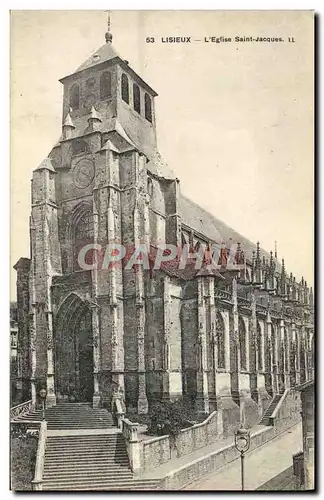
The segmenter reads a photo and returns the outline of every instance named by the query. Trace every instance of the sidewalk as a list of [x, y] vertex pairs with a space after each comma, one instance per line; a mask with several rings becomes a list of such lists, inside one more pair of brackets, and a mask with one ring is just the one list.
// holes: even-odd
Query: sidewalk
[[[302, 427], [300, 423], [290, 429], [283, 434], [277, 437], [269, 442], [247, 454], [245, 458], [245, 490], [254, 490], [282, 472], [292, 466], [292, 455], [302, 449]], [[238, 459], [219, 470], [209, 474], [203, 478], [183, 488], [185, 490], [199, 490], [204, 491], [209, 490], [213, 491], [222, 490], [241, 490], [241, 478], [240, 459]]]

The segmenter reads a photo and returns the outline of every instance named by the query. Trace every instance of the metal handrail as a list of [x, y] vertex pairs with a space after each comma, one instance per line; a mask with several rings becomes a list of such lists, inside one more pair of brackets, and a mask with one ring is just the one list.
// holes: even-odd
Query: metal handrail
[[32, 400], [30, 400], [15, 406], [10, 409], [10, 419], [14, 419], [29, 412], [31, 410], [32, 406]]

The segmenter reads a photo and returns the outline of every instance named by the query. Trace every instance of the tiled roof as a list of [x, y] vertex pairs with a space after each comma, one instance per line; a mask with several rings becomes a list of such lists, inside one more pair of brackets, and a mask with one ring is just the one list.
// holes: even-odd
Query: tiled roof
[[[179, 201], [179, 213], [184, 224], [195, 230], [214, 242], [219, 243], [225, 242], [231, 244], [241, 243], [241, 247], [247, 258], [251, 260], [252, 256], [252, 251], [256, 251], [256, 245], [236, 231], [228, 226], [222, 221], [218, 219], [189, 199], [184, 196], [180, 192]], [[270, 254], [261, 248], [260, 251], [261, 259], [264, 255], [266, 259], [270, 259]], [[276, 267], [280, 268], [279, 263]]]

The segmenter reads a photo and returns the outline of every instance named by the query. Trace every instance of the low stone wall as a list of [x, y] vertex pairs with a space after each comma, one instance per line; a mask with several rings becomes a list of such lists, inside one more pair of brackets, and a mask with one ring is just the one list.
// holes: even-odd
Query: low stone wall
[[[215, 471], [223, 467], [227, 464], [240, 457], [240, 453], [235, 449], [234, 440], [232, 444], [217, 450], [178, 469], [173, 471], [165, 477], [161, 479], [161, 489], [178, 490], [191, 483], [203, 477], [207, 474]], [[276, 429], [272, 427], [268, 427], [257, 431], [251, 435], [251, 442], [250, 451], [257, 448], [277, 436]]]
[[209, 415], [205, 421], [199, 424], [196, 424], [186, 429], [181, 430], [179, 435], [175, 438], [175, 447], [178, 457], [191, 453], [196, 450], [215, 442], [220, 434], [220, 424], [218, 420], [219, 415], [217, 411], [215, 411]]
[[168, 435], [159, 437], [144, 441], [142, 441], [141, 459], [140, 461], [142, 470], [146, 471], [161, 465], [167, 462], [171, 459], [171, 448], [170, 439]]
[[295, 423], [301, 422], [301, 401], [299, 392], [292, 389], [287, 389], [278, 405], [275, 409], [273, 413], [269, 418], [270, 425], [274, 427], [277, 433], [282, 431], [290, 427]]

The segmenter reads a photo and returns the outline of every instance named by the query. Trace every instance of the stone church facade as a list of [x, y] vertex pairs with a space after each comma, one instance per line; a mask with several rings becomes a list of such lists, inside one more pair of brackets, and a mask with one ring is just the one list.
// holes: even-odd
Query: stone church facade
[[[156, 92], [115, 52], [108, 32], [105, 44], [73, 73], [60, 81], [64, 86], [62, 133], [59, 141], [33, 174], [30, 225], [30, 258], [21, 258], [15, 266], [17, 273], [19, 389], [23, 401], [30, 397], [36, 402], [40, 389], [46, 387], [48, 406], [62, 400], [91, 401], [94, 406], [109, 404], [116, 387], [124, 389], [127, 410], [145, 414], [152, 401], [188, 396], [199, 411], [207, 413], [220, 408], [227, 414], [228, 422], [239, 419], [242, 407], [248, 421], [256, 422], [274, 394], [310, 379], [313, 367], [313, 293], [303, 279], [299, 284], [272, 253], [267, 253], [183, 196], [178, 179], [161, 157], [157, 149], [155, 111]], [[189, 264], [183, 269], [171, 262], [158, 269], [146, 269], [141, 265], [100, 267], [81, 268], [78, 257], [86, 244], [106, 245], [117, 243], [129, 249], [139, 243], [147, 245], [154, 253], [159, 242], [166, 242], [182, 249], [185, 245], [193, 252], [222, 243], [217, 270], [203, 263], [199, 270]], [[229, 247], [235, 248], [233, 264], [228, 263]]]

